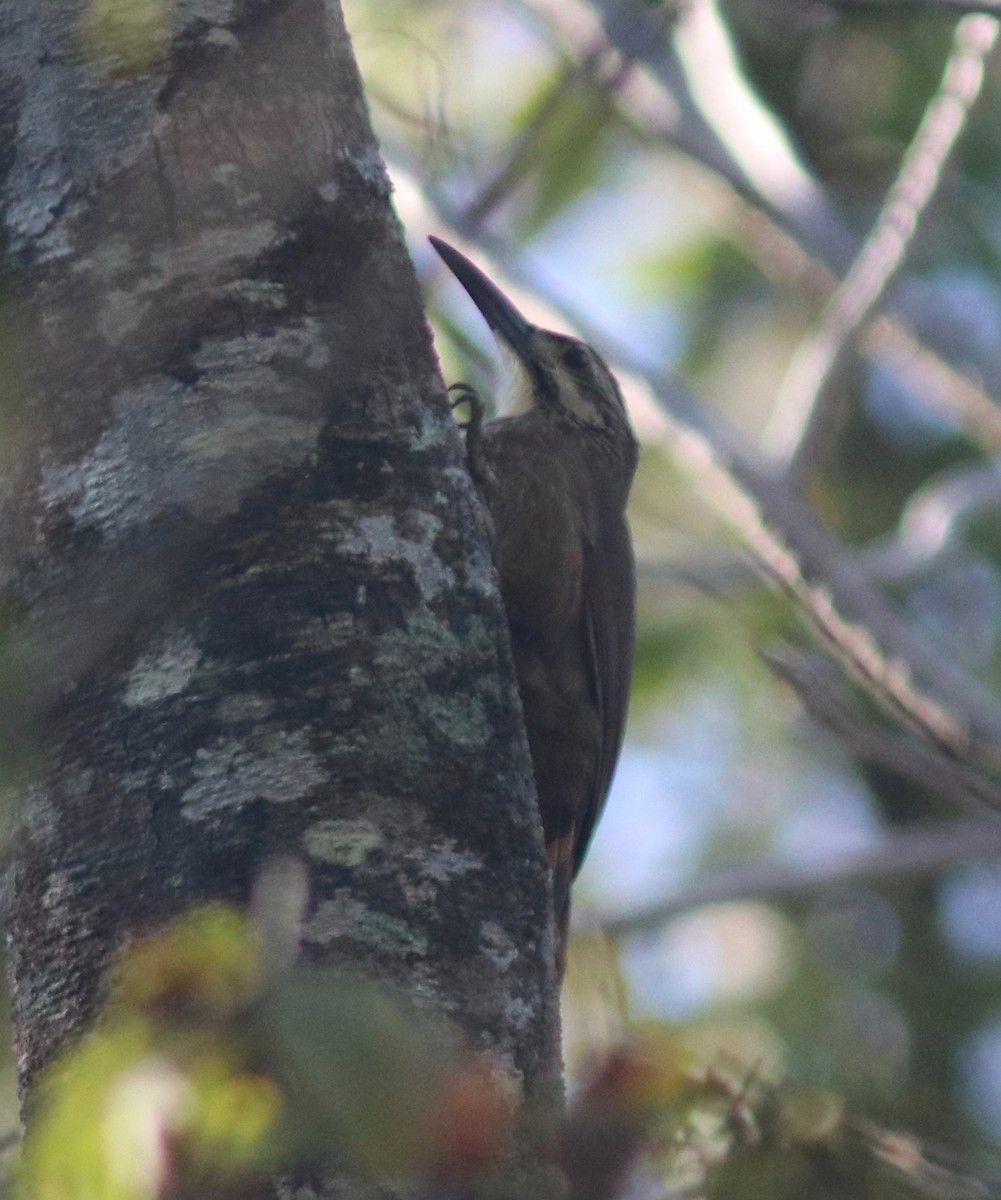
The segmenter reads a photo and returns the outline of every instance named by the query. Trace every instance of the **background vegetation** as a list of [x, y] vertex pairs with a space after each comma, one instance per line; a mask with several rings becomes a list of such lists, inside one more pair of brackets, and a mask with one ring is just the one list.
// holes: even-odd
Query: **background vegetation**
[[[456, 239], [515, 293], [539, 321], [581, 328], [623, 373], [646, 449], [630, 512], [640, 561], [641, 636], [628, 743], [608, 810], [577, 892], [579, 929], [564, 1005], [568, 1055], [577, 1068], [602, 1045], [638, 1031], [678, 1040], [703, 1065], [758, 1084], [784, 1075], [830, 1092], [853, 1116], [912, 1133], [927, 1152], [990, 1175], [1001, 1137], [1001, 878], [997, 875], [996, 702], [999, 680], [998, 438], [1001, 96], [992, 17], [948, 15], [946, 5], [707, 2], [648, 4], [351, 0], [346, 13], [415, 258], [425, 273], [447, 379], [470, 379], [489, 394], [494, 360], [475, 313], [423, 246], [425, 231]], [[860, 654], [822, 637], [824, 597], [857, 588], [847, 606], [862, 627], [880, 627], [884, 599], [930, 661], [913, 672], [964, 734], [952, 741], [892, 698], [892, 649], [864, 687], [844, 667]], [[776, 546], [810, 547], [805, 568], [777, 589], [747, 566]], [[708, 424], [727, 478], [715, 474], [685, 437]], [[736, 477], [768, 516], [766, 530], [726, 492]], [[834, 536], [817, 548], [816, 526]]]

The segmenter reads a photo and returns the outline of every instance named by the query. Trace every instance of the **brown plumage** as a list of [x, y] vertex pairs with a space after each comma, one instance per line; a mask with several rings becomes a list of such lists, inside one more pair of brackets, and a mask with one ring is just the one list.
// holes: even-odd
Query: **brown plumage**
[[531, 325], [476, 266], [448, 244], [432, 237], [432, 244], [473, 300], [498, 340], [508, 369], [500, 416], [482, 423], [482, 407], [475, 397], [466, 440], [470, 469], [494, 520], [495, 554], [534, 769], [546, 846], [551, 867], [561, 970], [564, 957], [571, 883], [580, 867], [602, 809], [621, 746], [630, 686], [634, 638], [634, 566], [625, 508], [639, 453], [616, 382], [597, 352], [576, 339]]

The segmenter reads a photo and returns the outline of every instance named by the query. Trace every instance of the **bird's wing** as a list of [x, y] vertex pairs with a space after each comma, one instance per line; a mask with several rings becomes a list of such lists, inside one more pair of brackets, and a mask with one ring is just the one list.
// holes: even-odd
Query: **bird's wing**
[[591, 669], [593, 694], [600, 724], [601, 736], [587, 806], [575, 836], [573, 875], [579, 871], [603, 806], [622, 743], [630, 688], [634, 646], [635, 606], [635, 577], [632, 551], [624, 517], [620, 515], [617, 524], [608, 529], [600, 545], [590, 549], [586, 557], [583, 593], [586, 648]]

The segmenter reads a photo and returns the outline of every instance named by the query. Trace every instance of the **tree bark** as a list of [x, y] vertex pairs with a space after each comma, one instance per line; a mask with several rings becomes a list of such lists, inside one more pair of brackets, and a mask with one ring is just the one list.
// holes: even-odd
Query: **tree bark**
[[161, 67], [132, 74], [112, 43], [80, 48], [85, 9], [71, 0], [4, 0], [0, 5], [0, 106], [4, 230], [19, 341], [19, 378], [0, 380], [14, 400], [0, 408], [0, 552], [5, 592], [19, 619], [6, 649], [8, 752], [31, 734], [40, 748], [9, 888], [7, 929], [17, 1057], [23, 1085], [93, 1018], [108, 957], [132, 937], [205, 898], [243, 901], [265, 857], [291, 851], [307, 862], [313, 886], [303, 953], [325, 963], [358, 964], [455, 1020], [532, 1094], [558, 1094], [558, 1024], [545, 869], [526, 747], [486, 531], [448, 408], [336, 0], [185, 4]]

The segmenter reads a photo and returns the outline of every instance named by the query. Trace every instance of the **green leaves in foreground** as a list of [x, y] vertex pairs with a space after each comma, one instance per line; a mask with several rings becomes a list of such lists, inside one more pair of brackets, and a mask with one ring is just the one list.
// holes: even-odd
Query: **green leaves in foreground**
[[300, 967], [278, 980], [267, 979], [258, 930], [253, 921], [235, 909], [214, 905], [194, 912], [125, 952], [113, 972], [110, 1002], [94, 1030], [51, 1067], [41, 1085], [16, 1192], [24, 1200], [148, 1200], [160, 1196], [220, 1196], [306, 1162], [381, 1177], [476, 1177], [489, 1172], [504, 1146], [512, 1111], [510, 1093], [481, 1062], [464, 1053], [455, 1035], [384, 988], [345, 974]]

